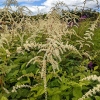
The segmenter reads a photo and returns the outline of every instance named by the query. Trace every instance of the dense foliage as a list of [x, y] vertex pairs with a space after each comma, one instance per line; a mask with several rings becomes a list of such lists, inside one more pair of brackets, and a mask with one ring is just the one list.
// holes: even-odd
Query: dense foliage
[[[6, 6], [1, 10], [0, 9], [0, 14], [4, 16], [0, 16], [1, 25], [0, 28], [0, 100], [56, 100], [99, 100], [100, 98], [100, 49], [100, 21], [100, 13], [95, 12], [96, 17], [93, 17], [94, 20], [87, 18], [85, 20], [77, 22], [76, 19], [80, 20], [78, 19], [81, 17], [76, 14], [68, 11], [63, 12], [62, 16], [59, 12], [58, 6], [61, 5], [66, 6], [62, 2], [57, 4], [51, 11], [50, 13], [44, 15], [30, 16], [24, 15], [23, 13], [26, 9], [25, 7], [21, 7], [16, 4], [17, 12], [13, 11], [8, 2], [6, 2]], [[75, 24], [76, 25], [68, 26], [69, 20], [71, 21], [72, 18]], [[15, 5], [16, 1], [15, 2], [9, 3]], [[30, 13], [29, 9], [27, 13]]]

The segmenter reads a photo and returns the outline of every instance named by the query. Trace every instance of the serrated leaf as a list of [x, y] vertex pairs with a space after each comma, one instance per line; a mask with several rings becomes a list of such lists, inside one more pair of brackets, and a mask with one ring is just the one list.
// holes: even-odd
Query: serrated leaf
[[61, 90], [65, 90], [71, 87], [65, 85], [61, 85]]

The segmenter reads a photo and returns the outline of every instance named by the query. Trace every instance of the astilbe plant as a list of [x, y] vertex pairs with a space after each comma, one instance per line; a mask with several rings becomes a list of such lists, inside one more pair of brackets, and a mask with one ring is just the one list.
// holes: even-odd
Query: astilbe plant
[[[34, 29], [31, 25], [30, 17], [26, 16], [22, 13], [25, 7], [22, 7], [23, 9], [16, 4], [17, 2], [12, 1], [14, 0], [6, 0], [8, 1], [4, 3], [6, 3], [4, 8], [2, 9], [0, 9], [0, 21], [1, 25], [0, 36], [0, 77], [3, 77], [0, 80], [1, 81], [3, 82], [1, 83], [0, 84], [1, 85], [0, 91], [2, 87], [2, 91], [3, 89], [6, 93], [10, 94], [11, 92], [7, 89], [6, 88], [6, 84], [4, 80], [5, 80], [7, 75], [11, 72], [12, 68], [13, 69], [17, 67], [12, 65], [14, 64], [10, 64], [7, 62], [12, 60], [11, 56], [12, 57], [15, 52], [13, 51], [17, 48], [13, 48], [16, 46], [21, 46], [23, 45], [25, 36], [28, 36], [32, 30], [32, 28]], [[17, 12], [13, 11], [11, 7], [11, 4], [15, 4], [13, 5], [17, 8]], [[27, 85], [28, 86], [24, 85], [19, 85], [21, 86], [17, 87], [15, 85], [16, 89], [25, 87], [25, 88], [29, 86]], [[1, 96], [0, 98], [1, 100]], [[27, 12], [28, 14], [28, 11]]]
[[[14, 12], [13, 11], [9, 6], [14, 3], [14, 6], [16, 2], [10, 2], [13, 0], [8, 0], [6, 7], [3, 9], [4, 13], [4, 14], [9, 20], [11, 29], [9, 31], [7, 25], [3, 25], [3, 30], [0, 35], [0, 46], [5, 50], [7, 57], [9, 57], [13, 54], [9, 52], [12, 48], [12, 47], [16, 46], [16, 54], [18, 55], [23, 54], [24, 56], [25, 52], [29, 52], [33, 51], [34, 52], [37, 54], [27, 62], [26, 67], [30, 67], [31, 62], [32, 63], [35, 64], [37, 61], [39, 66], [41, 78], [43, 78], [44, 83], [45, 99], [46, 100], [47, 100], [47, 82], [46, 78], [47, 74], [47, 68], [49, 63], [52, 67], [54, 74], [58, 69], [59, 71], [59, 62], [62, 60], [61, 57], [64, 53], [68, 53], [71, 52], [77, 54], [78, 54], [81, 58], [83, 53], [85, 55], [89, 57], [90, 57], [88, 53], [82, 51], [79, 49], [84, 46], [82, 45], [86, 45], [90, 46], [89, 44], [85, 44], [85, 42], [91, 43], [92, 42], [87, 40], [90, 39], [92, 39], [93, 32], [97, 23], [98, 19], [94, 22], [94, 23], [84, 35], [84, 38], [81, 37], [77, 35], [77, 32], [73, 29], [69, 29], [66, 23], [68, 23], [68, 20], [77, 18], [77, 16], [68, 12], [66, 12], [64, 16], [61, 17], [66, 18], [61, 22], [59, 13], [58, 9], [60, 4], [62, 5], [66, 5], [63, 3], [59, 3], [52, 9], [50, 13], [49, 12], [44, 20], [40, 18], [37, 22], [36, 20], [30, 18], [29, 16], [25, 16], [24, 13], [25, 15], [24, 11], [26, 10], [26, 7], [20, 7], [17, 5], [16, 7], [18, 8], [16, 12]], [[23, 84], [17, 85], [16, 83], [16, 86], [13, 86], [12, 92], [16, 92], [18, 90], [16, 89], [25, 88], [31, 88], [35, 86], [36, 85], [32, 86]], [[78, 43], [79, 43], [80, 48], [78, 48], [70, 42], [73, 35], [79, 38], [77, 39], [81, 39], [76, 41]], [[17, 79], [18, 81], [23, 78], [26, 77], [34, 77], [34, 75], [30, 73], [21, 76]], [[4, 86], [3, 89], [6, 93], [10, 93]], [[13, 17], [11, 13], [8, 12], [10, 11], [13, 12], [14, 16], [16, 17]], [[1, 21], [3, 21], [3, 15], [0, 20]], [[16, 39], [20, 40], [16, 42], [18, 42], [17, 44], [15, 41]], [[63, 41], [63, 38], [66, 38], [66, 41]], [[14, 44], [12, 44], [12, 42], [16, 43], [16, 45]], [[27, 13], [30, 13], [31, 12], [27, 9], [29, 12]], [[35, 49], [38, 51], [36, 52], [35, 51]], [[6, 73], [10, 73], [8, 72], [6, 71]], [[67, 6], [66, 6], [67, 8], [69, 7]], [[43, 38], [40, 37], [43, 36]], [[39, 40], [36, 39], [39, 38]], [[6, 47], [5, 45], [6, 43]]]
[[[37, 56], [36, 56], [29, 61], [27, 65], [28, 66], [33, 60], [33, 64], [34, 63], [38, 61], [40, 65], [41, 70], [40, 74], [41, 72], [41, 78], [43, 78], [44, 82], [45, 96], [47, 100], [47, 89], [46, 91], [47, 86], [46, 77], [47, 63], [50, 63], [52, 66], [54, 73], [57, 70], [59, 70], [58, 62], [61, 61], [61, 54], [63, 54], [63, 53], [68, 51], [69, 50], [73, 51], [81, 56], [80, 52], [72, 45], [68, 43], [68, 41], [65, 43], [63, 43], [62, 38], [63, 40], [63, 35], [64, 37], [67, 33], [66, 31], [65, 33], [66, 25], [60, 26], [62, 25], [60, 21], [59, 16], [57, 17], [51, 14], [56, 14], [54, 12], [48, 15], [48, 19], [45, 21], [44, 19], [44, 21], [40, 19], [39, 21], [38, 32], [41, 32], [41, 29], [43, 33], [41, 34], [46, 35], [47, 35], [45, 42], [46, 43], [37, 43], [34, 41], [35, 36], [33, 37], [33, 36], [29, 38], [28, 37], [27, 43], [23, 45], [24, 49], [28, 50], [29, 52], [32, 48], [36, 48], [37, 47], [39, 51], [37, 52]], [[39, 56], [40, 52], [41, 53], [45, 54], [43, 56]], [[33, 41], [32, 39], [30, 38], [33, 38]]]
[[[23, 51], [23, 48], [28, 51], [32, 50], [33, 49], [38, 48], [38, 50], [37, 55], [30, 60], [26, 66], [28, 66], [33, 60], [33, 63], [38, 62], [40, 66], [41, 72], [40, 71], [41, 75], [41, 78], [43, 78], [44, 82], [45, 95], [45, 99], [47, 99], [47, 88], [46, 75], [47, 65], [49, 62], [52, 66], [54, 73], [57, 70], [59, 70], [58, 62], [61, 61], [61, 54], [64, 54], [64, 52], [69, 52], [66, 50], [73, 51], [81, 56], [81, 55], [77, 48], [73, 45], [69, 44], [69, 39], [67, 39], [67, 37], [65, 42], [62, 41], [65, 36], [69, 34], [70, 34], [70, 36], [74, 34], [75, 36], [79, 38], [83, 41], [87, 41], [87, 39], [85, 40], [85, 38], [88, 38], [90, 39], [90, 35], [88, 35], [89, 33], [88, 34], [84, 34], [85, 36], [86, 37], [82, 39], [81, 37], [79, 37], [75, 31], [75, 30], [71, 29], [73, 30], [68, 30], [66, 23], [66, 22], [62, 23], [61, 24], [59, 13], [58, 15], [57, 10], [53, 9], [50, 14], [47, 15], [47, 19], [43, 20], [42, 19], [38, 19], [38, 21], [36, 25], [35, 23], [35, 27], [37, 24], [37, 26], [36, 30], [34, 30], [33, 34], [36, 33], [38, 33], [35, 35], [31, 35], [27, 40], [25, 44], [22, 45], [24, 46], [18, 47], [17, 51], [20, 53]], [[45, 39], [44, 43], [40, 42], [36, 42], [36, 37], [38, 37], [37, 34], [38, 34], [39, 35], [40, 33], [44, 35], [46, 35], [46, 39]], [[81, 52], [85, 55], [86, 55], [90, 56], [87, 53]], [[43, 56], [38, 55], [40, 54], [43, 53]], [[68, 19], [67, 17], [67, 21], [68, 21], [69, 18], [70, 20], [70, 16]], [[96, 27], [92, 27], [92, 29], [94, 28]], [[33, 22], [32, 25], [34, 25]], [[83, 43], [80, 44], [83, 45]]]

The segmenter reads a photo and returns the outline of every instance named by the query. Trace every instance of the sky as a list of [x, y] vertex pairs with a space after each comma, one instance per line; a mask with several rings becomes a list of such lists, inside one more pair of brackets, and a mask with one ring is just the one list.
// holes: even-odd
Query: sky
[[[70, 9], [73, 9], [71, 8], [75, 9], [77, 5], [78, 10], [79, 9], [81, 9], [80, 5], [81, 6], [83, 6], [84, 2], [83, 4], [84, 0], [17, 0], [17, 1], [20, 6], [25, 6], [29, 8], [27, 9], [29, 9], [34, 13], [32, 14], [42, 13], [46, 13], [50, 11], [51, 7], [53, 7], [55, 3], [56, 4], [58, 2], [62, 1], [69, 6]], [[97, 11], [97, 6], [96, 8], [97, 4], [97, 0], [86, 0], [86, 7], [93, 8], [91, 9], [96, 9]], [[6, 0], [0, 0], [0, 8], [4, 7], [3, 6], [3, 2]], [[100, 0], [98, 0], [98, 5], [100, 5]], [[100, 9], [99, 10], [100, 12]]]

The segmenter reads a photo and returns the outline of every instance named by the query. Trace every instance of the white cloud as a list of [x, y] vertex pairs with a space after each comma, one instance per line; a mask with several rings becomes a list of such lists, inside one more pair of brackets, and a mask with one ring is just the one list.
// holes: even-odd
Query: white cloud
[[[83, 4], [84, 0], [46, 0], [44, 3], [41, 4], [41, 6], [38, 6], [38, 8], [40, 12], [47, 12], [50, 11], [51, 7], [54, 6], [54, 4], [56, 4], [57, 2], [63, 1], [65, 4], [67, 4], [69, 7], [71, 9], [72, 8], [75, 9], [76, 7], [77, 6], [78, 9], [82, 9], [83, 6], [84, 6], [84, 3]], [[97, 4], [96, 0], [88, 0], [86, 1], [86, 5], [85, 6], [89, 8], [92, 8], [93, 9], [93, 8], [96, 8]], [[36, 14], [36, 10], [35, 9], [33, 10], [33, 8], [29, 7], [29, 9], [31, 9], [34, 12], [35, 11]], [[98, 2], [100, 6], [100, 0], [98, 0]], [[34, 8], [37, 8], [37, 6], [34, 6]], [[79, 7], [82, 6], [81, 8]], [[73, 7], [72, 5], [74, 5]], [[75, 6], [75, 5], [77, 5]]]
[[[82, 7], [84, 6], [84, 3], [83, 2], [84, 2], [84, 0], [46, 0], [44, 3], [41, 4], [41, 6], [38, 6], [39, 9], [40, 9], [41, 12], [47, 12], [50, 11], [50, 8], [55, 5], [54, 4], [56, 4], [57, 2], [63, 1], [63, 2], [69, 6], [70, 10], [72, 7], [74, 10], [76, 7], [77, 6], [78, 9], [82, 9]], [[86, 3], [85, 7], [87, 7], [93, 9], [93, 8], [96, 8], [97, 5], [97, 1], [96, 0], [87, 0]], [[98, 2], [99, 4], [98, 5], [100, 5], [100, 0], [98, 0]], [[80, 8], [80, 6], [83, 6]], [[73, 4], [74, 6], [72, 6]], [[75, 5], [77, 5], [75, 6]], [[31, 7], [30, 7], [31, 8]]]
[[48, 12], [48, 11], [45, 6], [31, 6], [33, 7], [27, 6], [33, 13], [34, 14], [43, 13]]
[[[51, 7], [55, 5], [53, 4], [57, 4], [55, 3], [58, 2], [62, 1], [70, 7], [68, 8], [75, 8], [77, 5], [78, 8], [79, 9], [81, 8], [79, 7], [78, 6], [82, 6], [85, 4], [83, 3], [85, 0], [47, 0], [44, 2], [41, 3], [43, 4], [38, 4], [41, 6], [35, 6], [33, 2], [38, 1], [43, 1], [41, 0], [17, 0], [19, 4], [22, 3], [24, 3], [20, 5], [24, 5], [30, 9], [33, 13], [33, 14], [37, 14], [38, 12], [38, 11], [42, 13], [44, 13], [50, 11]], [[86, 8], [87, 7], [92, 8], [94, 8], [98, 5], [96, 4], [97, 2], [96, 3], [97, 0], [86, 0]], [[0, 2], [3, 2], [5, 0], [0, 0]], [[100, 5], [100, 0], [98, 0], [99, 5]], [[75, 6], [70, 6], [73, 5]]]
[[[41, 5], [44, 5], [48, 7], [52, 7], [52, 4], [57, 2], [62, 1], [66, 4], [68, 5], [72, 5], [83, 6], [84, 5], [83, 1], [84, 3], [84, 0], [47, 0]], [[86, 0], [86, 6], [89, 7], [93, 8], [96, 4], [96, 0]], [[98, 0], [99, 2], [100, 5], [100, 0]]]
[[22, 2], [26, 2], [35, 1], [39, 1], [37, 0], [17, 0], [15, 1]]

